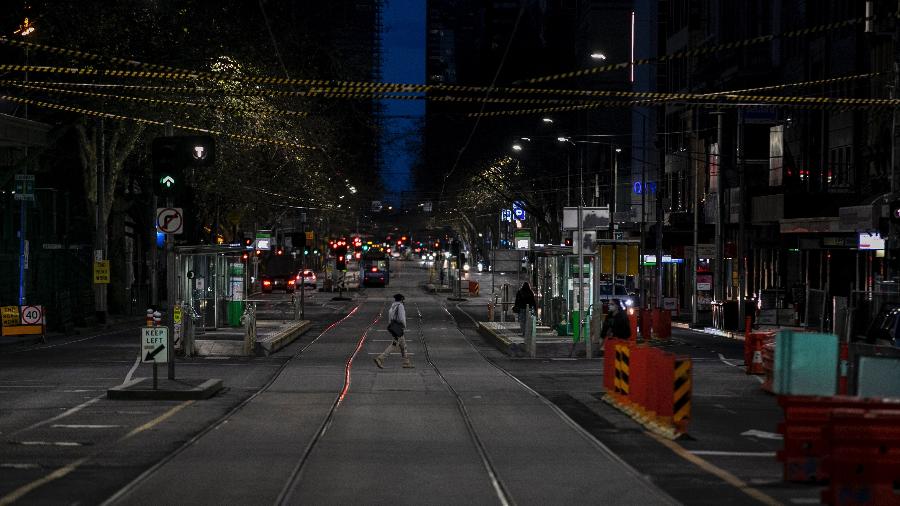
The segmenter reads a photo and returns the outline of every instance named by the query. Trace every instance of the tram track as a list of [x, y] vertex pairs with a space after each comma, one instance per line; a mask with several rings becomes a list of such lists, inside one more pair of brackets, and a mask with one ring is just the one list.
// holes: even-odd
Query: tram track
[[[221, 427], [243, 410], [258, 397], [268, 391], [289, 365], [301, 356], [324, 336], [337, 327], [344, 323], [358, 312], [363, 304], [357, 304], [342, 318], [330, 324], [317, 336], [294, 353], [289, 359], [284, 361], [265, 384], [222, 416], [196, 434], [183, 444], [162, 458], [104, 501], [100, 506], [107, 506], [119, 503], [127, 498], [130, 493], [137, 489], [161, 469], [210, 433]], [[338, 395], [334, 404], [323, 422], [320, 432], [328, 426], [333, 418], [333, 414], [349, 387], [349, 370], [353, 360], [360, 350], [368, 332], [377, 322], [381, 315], [381, 310], [373, 322], [367, 326], [366, 330], [361, 336], [353, 353], [346, 364], [344, 388]], [[305, 452], [291, 479], [302, 469], [302, 464], [312, 450], [313, 443]]]
[[442, 383], [455, 398], [456, 404], [470, 437], [479, 455], [481, 461], [489, 477], [492, 487], [497, 495], [501, 505], [506, 506], [516, 505], [508, 488], [503, 482], [496, 467], [492, 461], [485, 445], [477, 433], [467, 408], [460, 394], [446, 378], [431, 358], [422, 325], [423, 316], [417, 303], [416, 308], [418, 327], [418, 337], [423, 349], [425, 360], [435, 372]]
[[[549, 399], [526, 384], [514, 375], [486, 356], [464, 332], [456, 317], [445, 304], [441, 302], [441, 308], [451, 319], [461, 335], [473, 350], [487, 363], [517, 384], [531, 395], [538, 399], [594, 448], [632, 475], [648, 490], [658, 497], [663, 503], [678, 504], [674, 499], [662, 492], [642, 474], [570, 417], [567, 413]], [[470, 315], [457, 304], [454, 309], [470, 319], [473, 324], [478, 324]]]

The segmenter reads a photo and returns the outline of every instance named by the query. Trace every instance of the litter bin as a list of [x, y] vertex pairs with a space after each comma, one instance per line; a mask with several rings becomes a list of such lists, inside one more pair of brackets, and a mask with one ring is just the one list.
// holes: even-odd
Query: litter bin
[[[574, 309], [571, 313], [570, 322], [571, 328], [572, 330], [573, 342], [579, 342], [581, 339], [579, 324], [579, 311]], [[590, 334], [590, 322], [588, 317], [584, 323], [585, 333], [589, 336]]]
[[241, 319], [244, 309], [244, 301], [232, 301], [227, 302], [226, 310], [227, 318], [227, 324], [231, 327], [241, 327]]

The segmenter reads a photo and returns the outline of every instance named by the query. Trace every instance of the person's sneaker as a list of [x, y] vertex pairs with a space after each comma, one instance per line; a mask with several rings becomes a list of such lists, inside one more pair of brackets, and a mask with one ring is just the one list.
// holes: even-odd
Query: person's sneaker
[[405, 368], [413, 368], [415, 367], [411, 362], [408, 358], [404, 360], [402, 367]]
[[383, 362], [383, 358], [379, 356], [377, 356], [373, 359], [378, 368], [383, 369], [384, 367]]

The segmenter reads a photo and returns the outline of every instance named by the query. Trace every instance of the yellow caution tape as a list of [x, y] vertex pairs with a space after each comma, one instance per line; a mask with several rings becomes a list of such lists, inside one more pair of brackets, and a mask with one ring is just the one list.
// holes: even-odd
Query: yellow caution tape
[[[531, 84], [563, 79], [568, 79], [625, 69], [630, 67], [665, 62], [673, 60], [704, 55], [741, 48], [773, 41], [777, 38], [792, 38], [854, 26], [876, 18], [863, 17], [785, 32], [781, 34], [772, 34], [710, 46], [691, 49], [654, 58], [639, 59], [632, 62], [627, 62], [611, 64], [551, 75], [527, 79], [522, 82]], [[891, 17], [897, 17], [896, 13]]]
[[[57, 110], [116, 120], [127, 121], [159, 126], [165, 126], [165, 122], [161, 121], [115, 114], [68, 106], [60, 104], [5, 95], [0, 95], [0, 100], [37, 106], [49, 109]], [[319, 149], [319, 148], [298, 143], [240, 134], [229, 133], [212, 129], [208, 129], [186, 125], [174, 124], [174, 128], [182, 130], [226, 137], [256, 144], [271, 144], [286, 147], [306, 149]]]

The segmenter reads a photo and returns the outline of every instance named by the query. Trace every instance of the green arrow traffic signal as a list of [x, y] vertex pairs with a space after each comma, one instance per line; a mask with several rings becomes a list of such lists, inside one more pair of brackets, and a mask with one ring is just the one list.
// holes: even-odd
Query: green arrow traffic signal
[[175, 183], [175, 178], [170, 175], [163, 175], [159, 181], [161, 186], [166, 189], [170, 189], [174, 187]]

